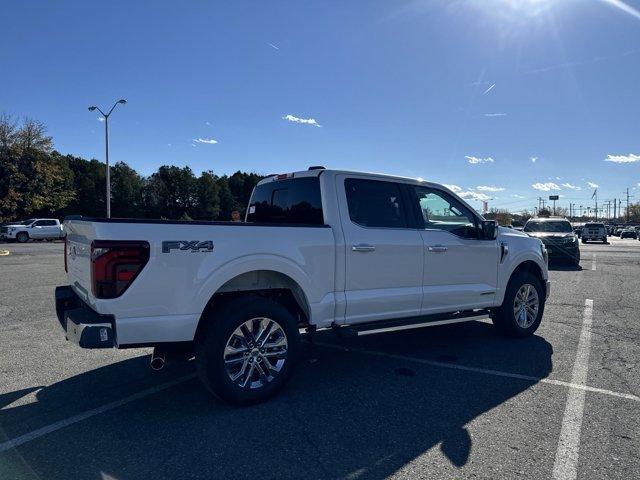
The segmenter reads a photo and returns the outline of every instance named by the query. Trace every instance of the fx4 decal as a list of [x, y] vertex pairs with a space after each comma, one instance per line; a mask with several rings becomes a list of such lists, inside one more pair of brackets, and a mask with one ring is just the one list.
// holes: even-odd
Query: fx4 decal
[[213, 241], [199, 241], [162, 241], [162, 253], [171, 253], [172, 250], [188, 251], [193, 252], [209, 252], [213, 251]]

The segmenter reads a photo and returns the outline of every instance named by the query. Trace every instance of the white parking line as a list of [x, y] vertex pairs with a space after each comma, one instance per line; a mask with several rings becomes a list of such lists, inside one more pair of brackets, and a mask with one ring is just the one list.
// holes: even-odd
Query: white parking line
[[591, 270], [595, 271], [596, 269], [596, 255], [594, 252], [593, 257]]
[[[553, 472], [553, 478], [557, 480], [574, 480], [577, 476], [577, 467], [581, 427], [584, 411], [585, 391], [580, 389], [570, 389], [568, 394]], [[591, 330], [593, 311], [593, 300], [586, 298], [581, 332], [572, 375], [572, 384], [585, 385], [587, 378], [589, 357], [591, 341]]]
[[640, 397], [632, 394], [628, 394], [575, 383], [541, 377], [520, 374], [495, 370], [448, 363], [376, 351], [367, 350], [358, 348], [350, 348], [342, 346], [320, 342], [313, 343], [319, 346], [341, 350], [347, 352], [352, 352], [417, 363], [425, 365], [450, 369], [478, 373], [495, 376], [555, 385], [583, 391], [587, 391], [597, 393], [633, 401], [640, 402]]
[[195, 377], [195, 374], [190, 374], [166, 383], [155, 386], [132, 395], [123, 399], [112, 402], [59, 421], [4, 442], [0, 444], [0, 453], [11, 449], [63, 428], [99, 414], [106, 412], [153, 394], [182, 383]]

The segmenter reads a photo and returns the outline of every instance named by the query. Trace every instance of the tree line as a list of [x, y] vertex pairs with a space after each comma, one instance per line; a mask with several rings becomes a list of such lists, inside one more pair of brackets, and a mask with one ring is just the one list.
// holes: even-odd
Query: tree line
[[[61, 219], [68, 215], [106, 216], [106, 170], [103, 162], [60, 153], [54, 150], [52, 137], [48, 136], [46, 127], [42, 122], [27, 118], [20, 122], [4, 113], [0, 118], [0, 223], [30, 217], [53, 217]], [[238, 210], [243, 214], [254, 186], [263, 177], [254, 173], [237, 172], [229, 176], [220, 176], [211, 171], [206, 171], [197, 176], [190, 167], [164, 165], [149, 176], [143, 176], [123, 161], [110, 167], [111, 183], [111, 208], [113, 217], [215, 220], [230, 220], [232, 210]]]

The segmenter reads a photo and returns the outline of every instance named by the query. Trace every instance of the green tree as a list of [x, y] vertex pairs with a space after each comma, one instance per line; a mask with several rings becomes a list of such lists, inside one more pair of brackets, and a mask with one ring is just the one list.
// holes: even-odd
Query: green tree
[[123, 162], [117, 162], [111, 169], [111, 193], [112, 197], [111, 201], [112, 215], [115, 217], [133, 218], [146, 216], [146, 210], [144, 202], [144, 197], [145, 179], [127, 164]]
[[73, 173], [73, 184], [76, 195], [74, 199], [65, 210], [65, 214], [78, 214], [90, 216], [105, 216], [106, 212], [106, 188], [105, 167], [103, 163], [94, 159], [88, 161], [79, 157], [68, 155], [66, 158], [69, 164], [69, 168]]
[[226, 175], [218, 178], [219, 194], [219, 202], [220, 206], [219, 217], [220, 220], [230, 220], [232, 211], [237, 209], [236, 204], [231, 192], [229, 184], [229, 179]]
[[195, 218], [202, 220], [214, 220], [219, 218], [220, 212], [220, 188], [217, 181], [218, 177], [212, 171], [208, 171], [201, 174], [196, 183], [196, 194], [197, 198], [195, 212]]
[[190, 216], [192, 215], [196, 199], [196, 178], [191, 168], [187, 166], [182, 168], [175, 166], [167, 166], [165, 165], [160, 167], [156, 173], [152, 174], [147, 185], [148, 190], [146, 197], [150, 207], [151, 213], [157, 216], [162, 216], [173, 219], [179, 218], [186, 214]]
[[630, 204], [628, 208], [628, 221], [636, 223], [640, 223], [640, 203], [635, 203], [637, 204]]

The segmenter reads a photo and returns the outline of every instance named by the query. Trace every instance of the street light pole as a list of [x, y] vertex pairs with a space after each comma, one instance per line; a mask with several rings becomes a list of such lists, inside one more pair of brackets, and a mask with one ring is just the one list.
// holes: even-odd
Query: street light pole
[[94, 106], [90, 106], [87, 110], [92, 111], [98, 110], [103, 115], [105, 126], [105, 151], [106, 173], [106, 202], [107, 218], [111, 218], [111, 209], [110, 205], [111, 197], [110, 178], [109, 153], [108, 118], [118, 104], [125, 104], [128, 102], [124, 99], [121, 99], [116, 102], [106, 114], [98, 107]]

